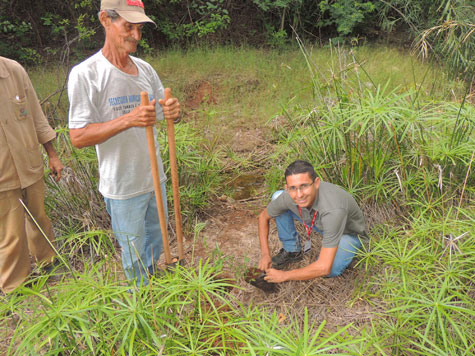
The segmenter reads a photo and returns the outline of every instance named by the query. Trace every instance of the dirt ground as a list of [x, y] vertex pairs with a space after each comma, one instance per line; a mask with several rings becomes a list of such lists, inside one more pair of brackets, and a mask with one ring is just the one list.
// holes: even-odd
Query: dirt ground
[[[305, 306], [309, 309], [309, 315], [312, 321], [320, 322], [326, 320], [328, 328], [333, 329], [352, 323], [356, 326], [367, 323], [378, 309], [361, 300], [353, 299], [354, 292], [364, 281], [364, 272], [362, 268], [352, 266], [339, 277], [335, 278], [317, 278], [311, 281], [293, 281], [280, 284], [277, 292], [268, 294], [248, 284], [244, 279], [245, 273], [249, 267], [257, 267], [260, 256], [260, 252], [257, 233], [257, 214], [266, 205], [260, 200], [246, 201], [221, 202], [208, 216], [205, 227], [194, 241], [185, 241], [186, 261], [197, 266], [200, 259], [209, 259], [215, 264], [219, 258], [224, 262], [224, 271], [235, 279], [237, 286], [231, 293], [244, 305], [257, 305], [271, 312], [275, 311], [283, 318], [293, 318], [294, 313], [303, 318]], [[288, 269], [302, 267], [316, 260], [321, 247], [321, 236], [317, 233], [311, 233], [312, 248], [302, 261], [292, 264]], [[272, 254], [277, 253], [281, 247], [275, 225], [272, 221], [269, 240]], [[301, 236], [304, 236], [303, 226], [296, 224]]]

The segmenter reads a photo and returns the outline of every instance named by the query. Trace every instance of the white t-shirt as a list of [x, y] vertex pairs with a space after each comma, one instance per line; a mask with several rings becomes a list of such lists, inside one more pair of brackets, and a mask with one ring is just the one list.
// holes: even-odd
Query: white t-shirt
[[[151, 65], [140, 59], [131, 56], [138, 69], [138, 75], [134, 76], [123, 72], [109, 62], [100, 51], [73, 68], [69, 76], [68, 85], [68, 95], [70, 104], [69, 117], [69, 129], [81, 128], [93, 123], [103, 123], [124, 115], [140, 105], [140, 91], [148, 91], [150, 101], [156, 99], [156, 111], [158, 120], [163, 119], [163, 111], [157, 100], [164, 98], [164, 88], [157, 74]], [[154, 190], [145, 129], [141, 127], [133, 127], [122, 132], [95, 146], [98, 159], [100, 179], [99, 190], [104, 197], [115, 199], [128, 199]], [[166, 180], [158, 144], [156, 138], [156, 129], [154, 128], [157, 158], [161, 183]]]

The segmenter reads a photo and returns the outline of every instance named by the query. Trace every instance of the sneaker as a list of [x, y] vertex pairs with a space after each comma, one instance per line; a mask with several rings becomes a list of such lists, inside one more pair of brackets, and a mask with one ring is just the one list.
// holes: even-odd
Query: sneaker
[[301, 251], [295, 252], [288, 252], [282, 248], [279, 252], [278, 254], [273, 257], [272, 258], [272, 267], [276, 269], [279, 269], [284, 267], [290, 263], [293, 262], [299, 261], [303, 258], [303, 254]]

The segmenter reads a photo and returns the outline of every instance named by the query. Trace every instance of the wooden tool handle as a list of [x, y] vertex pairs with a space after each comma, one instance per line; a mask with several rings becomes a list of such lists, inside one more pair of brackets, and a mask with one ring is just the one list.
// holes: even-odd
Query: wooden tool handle
[[[161, 231], [164, 251], [166, 264], [170, 264], [172, 261], [170, 250], [167, 227], [167, 222], [164, 209], [164, 203], [162, 197], [157, 159], [156, 155], [156, 151], [155, 140], [153, 133], [153, 126], [146, 126], [146, 134], [149, 154], [151, 165], [154, 188]], [[141, 105], [149, 105], [149, 98], [147, 92], [141, 92]]]
[[[174, 119], [166, 119], [168, 136], [169, 148], [170, 163], [172, 182], [173, 196], [177, 238], [179, 260], [184, 258], [183, 236], [182, 225], [182, 221], [180, 201], [179, 190], [179, 180], [176, 153], [176, 146], [174, 126]], [[166, 88], [164, 94], [165, 95], [164, 102], [165, 102], [172, 97], [170, 88]]]

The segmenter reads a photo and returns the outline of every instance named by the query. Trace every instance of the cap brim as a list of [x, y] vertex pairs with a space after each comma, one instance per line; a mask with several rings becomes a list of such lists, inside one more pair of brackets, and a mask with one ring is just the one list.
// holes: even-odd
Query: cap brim
[[119, 10], [115, 10], [119, 15], [127, 21], [131, 23], [152, 23], [156, 28], [157, 24], [153, 21], [147, 16], [146, 15], [136, 11]]

